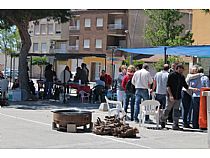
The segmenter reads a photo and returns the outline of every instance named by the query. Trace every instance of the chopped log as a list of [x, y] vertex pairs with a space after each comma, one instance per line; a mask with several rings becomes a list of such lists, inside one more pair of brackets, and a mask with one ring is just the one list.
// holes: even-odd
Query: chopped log
[[98, 116], [96, 123], [95, 121], [94, 125], [93, 132], [94, 133], [98, 135], [109, 135], [124, 138], [132, 138], [136, 137], [136, 133], [140, 133], [139, 132], [137, 128], [130, 127], [128, 123], [124, 123], [123, 118], [118, 118], [115, 116], [105, 116], [105, 118], [103, 122]]

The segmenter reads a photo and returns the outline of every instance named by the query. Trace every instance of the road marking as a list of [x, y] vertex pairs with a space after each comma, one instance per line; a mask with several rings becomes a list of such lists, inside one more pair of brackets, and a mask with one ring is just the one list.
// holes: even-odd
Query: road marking
[[110, 137], [102, 136], [90, 133], [92, 134], [90, 135], [94, 135], [94, 136], [102, 138], [107, 139], [118, 142], [126, 144], [133, 145], [139, 147], [145, 148], [148, 149], [153, 149], [150, 147], [141, 145], [133, 143], [120, 140], [115, 139]]
[[[116, 139], [110, 137], [106, 137], [94, 134], [91, 133], [90, 135], [91, 135], [102, 138], [111, 140], [113, 141], [122, 143], [131, 145], [144, 148], [149, 149], [151, 149], [151, 147], [149, 147], [133, 143], [120, 140], [116, 140]], [[51, 124], [49, 124], [41, 122], [28, 119], [27, 119], [20, 117], [9, 115], [1, 113], [0, 114], [0, 115], [12, 118], [21, 120], [34, 123], [44, 125], [51, 126]]]
[[35, 123], [43, 125], [51, 126], [51, 124], [49, 124], [41, 122], [28, 119], [27, 119], [20, 117], [9, 115], [1, 113], [0, 114], [1, 115], [12, 118], [22, 120], [29, 122]]

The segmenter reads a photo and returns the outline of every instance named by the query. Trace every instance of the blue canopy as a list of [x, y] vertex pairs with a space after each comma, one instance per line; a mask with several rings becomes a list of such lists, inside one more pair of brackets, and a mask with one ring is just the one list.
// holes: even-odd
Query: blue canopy
[[164, 55], [165, 50], [163, 49], [166, 49], [166, 54], [169, 55], [174, 55], [178, 56], [180, 55], [193, 56], [205, 58], [210, 58], [210, 45], [201, 45], [197, 46], [163, 46], [155, 47], [137, 48], [120, 48], [116, 50], [119, 50], [124, 51], [129, 53], [140, 54], [147, 54], [149, 55], [162, 54]]

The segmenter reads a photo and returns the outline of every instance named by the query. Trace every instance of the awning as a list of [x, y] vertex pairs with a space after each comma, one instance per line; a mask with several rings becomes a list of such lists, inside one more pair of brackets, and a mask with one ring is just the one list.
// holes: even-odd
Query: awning
[[139, 54], [146, 54], [151, 55], [160, 54], [164, 55], [165, 48], [166, 50], [166, 54], [169, 55], [174, 55], [179, 56], [184, 55], [189, 56], [193, 56], [205, 58], [210, 58], [210, 45], [197, 45], [195, 46], [173, 46], [175, 47], [169, 46], [163, 46], [155, 47], [137, 48], [119, 48], [118, 50], [130, 53]]
[[52, 56], [56, 58], [56, 60], [60, 60], [75, 59], [81, 59], [85, 57], [95, 57], [106, 58], [106, 54], [102, 54], [88, 53], [76, 53], [78, 54], [74, 53], [29, 53], [28, 56]]

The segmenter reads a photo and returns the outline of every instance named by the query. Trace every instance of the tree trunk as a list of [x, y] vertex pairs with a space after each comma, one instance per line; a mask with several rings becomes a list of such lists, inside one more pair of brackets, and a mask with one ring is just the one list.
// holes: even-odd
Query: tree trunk
[[30, 36], [28, 32], [28, 23], [20, 23], [22, 24], [17, 25], [19, 24], [15, 25], [18, 27], [21, 39], [22, 44], [20, 52], [19, 61], [19, 79], [21, 91], [24, 92], [21, 94], [27, 95], [23, 97], [30, 100], [31, 95], [29, 87], [29, 80], [28, 71], [27, 56], [31, 46], [31, 41]]
[[4, 65], [5, 63], [4, 68], [4, 74], [6, 78], [6, 74], [7, 62], [7, 54], [5, 50], [4, 54], [5, 52], [5, 61]]

